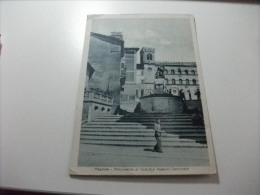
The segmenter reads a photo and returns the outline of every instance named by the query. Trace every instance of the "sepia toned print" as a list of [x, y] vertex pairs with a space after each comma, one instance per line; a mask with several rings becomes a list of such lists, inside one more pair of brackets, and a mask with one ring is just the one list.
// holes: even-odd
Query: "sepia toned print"
[[187, 15], [96, 15], [88, 17], [77, 106], [70, 171], [70, 175], [169, 175], [192, 174], [211, 174], [216, 173], [215, 159], [209, 121], [196, 35], [194, 17]]

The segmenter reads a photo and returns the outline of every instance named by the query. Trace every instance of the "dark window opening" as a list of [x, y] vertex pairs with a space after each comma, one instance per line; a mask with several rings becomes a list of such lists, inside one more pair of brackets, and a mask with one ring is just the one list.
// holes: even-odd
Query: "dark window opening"
[[142, 89], [141, 89], [141, 96], [142, 98], [144, 94], [144, 90]]
[[152, 55], [150, 54], [147, 55], [147, 60], [152, 60]]
[[195, 84], [196, 86], [196, 80], [194, 79], [192, 81], [194, 86]]

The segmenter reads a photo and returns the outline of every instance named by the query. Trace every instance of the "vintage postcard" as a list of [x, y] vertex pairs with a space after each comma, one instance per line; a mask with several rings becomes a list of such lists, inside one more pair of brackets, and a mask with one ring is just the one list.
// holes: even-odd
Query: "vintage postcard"
[[94, 15], [88, 16], [87, 23], [76, 112], [70, 170], [70, 175], [177, 175], [210, 174], [216, 173], [216, 166], [208, 112], [200, 62], [196, 32], [194, 17], [190, 15], [158, 15]]

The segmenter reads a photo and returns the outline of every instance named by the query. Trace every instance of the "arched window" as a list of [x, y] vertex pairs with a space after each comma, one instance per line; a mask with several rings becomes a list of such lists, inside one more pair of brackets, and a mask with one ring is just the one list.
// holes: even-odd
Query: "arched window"
[[193, 85], [196, 85], [196, 80], [194, 78], [192, 81]]
[[176, 84], [175, 81], [175, 79], [172, 79], [172, 84]]
[[148, 72], [152, 71], [152, 68], [150, 67], [148, 68], [147, 69]]
[[165, 76], [167, 73], [168, 75], [168, 70], [166, 68], [164, 71]]
[[189, 74], [187, 69], [186, 71], [185, 69], [185, 74], [188, 75]]
[[166, 84], [169, 84], [169, 82], [167, 78], [164, 80], [166, 80]]
[[152, 54], [148, 54], [147, 56], [147, 60], [152, 60]]
[[98, 110], [98, 106], [95, 106], [94, 109], [97, 110]]
[[103, 107], [102, 106], [101, 111], [104, 112], [105, 108]]
[[171, 73], [171, 74], [175, 74], [175, 72], [172, 68]]
[[181, 69], [178, 69], [179, 74], [182, 74]]
[[182, 79], [179, 79], [179, 84], [182, 85]]
[[186, 79], [186, 85], [189, 85], [189, 81], [190, 80]]
[[195, 75], [195, 71], [193, 70], [191, 71], [192, 75]]
[[107, 112], [110, 112], [110, 108], [109, 109], [108, 107]]

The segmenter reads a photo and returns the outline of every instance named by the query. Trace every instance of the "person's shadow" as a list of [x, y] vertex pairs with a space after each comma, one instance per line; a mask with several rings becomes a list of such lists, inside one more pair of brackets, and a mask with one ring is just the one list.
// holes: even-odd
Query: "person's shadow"
[[144, 149], [144, 151], [155, 152], [153, 149]]

